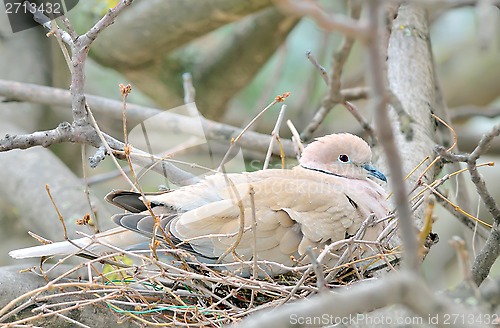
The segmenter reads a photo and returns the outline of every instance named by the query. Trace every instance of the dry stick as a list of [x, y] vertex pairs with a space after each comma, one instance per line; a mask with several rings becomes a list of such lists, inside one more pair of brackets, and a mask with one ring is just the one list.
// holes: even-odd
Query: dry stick
[[293, 141], [295, 148], [296, 146], [296, 154], [297, 160], [299, 159], [304, 149], [304, 147], [301, 141], [300, 136], [296, 128], [291, 121], [292, 120], [287, 120], [287, 125], [289, 128], [292, 134], [292, 143]]
[[83, 178], [84, 192], [88, 205], [89, 205], [90, 215], [92, 218], [94, 225], [94, 232], [97, 233], [100, 231], [100, 227], [97, 214], [95, 212], [93, 208], [92, 203], [90, 196], [90, 190], [89, 188], [87, 171], [85, 163], [86, 156], [86, 152], [85, 145], [81, 145], [82, 166]]
[[[90, 122], [93, 126], [99, 138], [109, 154], [112, 155], [113, 151], [107, 142], [96, 121], [89, 107], [87, 105], [87, 111], [89, 119], [90, 117]], [[134, 191], [138, 191], [137, 187], [135, 185], [129, 178], [125, 172], [123, 170], [119, 164], [115, 156], [110, 156], [111, 159], [116, 167], [124, 178], [125, 180], [131, 187]]]
[[[340, 90], [341, 88], [341, 77], [345, 63], [351, 51], [355, 39], [346, 35], [345, 34], [339, 49], [332, 55], [331, 73], [329, 74], [328, 79], [324, 79], [329, 89], [322, 101], [322, 104], [320, 108], [315, 114], [311, 121], [301, 133], [301, 140], [309, 140], [314, 132], [324, 120], [327, 115], [335, 105], [341, 103], [345, 100], [342, 95]], [[351, 8], [351, 17], [356, 19], [360, 18], [361, 6], [356, 6]], [[319, 64], [315, 65], [314, 61], [311, 61], [315, 67], [319, 69], [323, 76], [323, 73]], [[311, 57], [310, 52], [307, 57]]]
[[164, 238], [170, 246], [174, 247], [174, 245], [163, 229], [160, 226], [160, 218], [153, 212], [151, 207], [140, 185], [134, 170], [130, 155], [131, 146], [128, 142], [127, 124], [126, 126], [127, 119], [126, 110], [127, 102], [126, 100], [131, 91], [131, 87], [129, 83], [127, 86], [120, 84], [119, 85], [122, 97], [122, 118], [123, 124], [124, 144], [124, 151], [127, 163], [128, 163], [130, 171], [134, 180], [134, 184], [135, 190], [141, 194], [143, 203], [146, 207], [153, 218], [155, 222], [153, 228], [151, 241], [150, 248], [154, 256], [157, 257], [156, 249], [161, 243], [157, 240], [158, 236], [157, 234], [158, 230], [163, 234]]
[[236, 239], [234, 243], [224, 251], [224, 253], [217, 258], [216, 264], [221, 263], [228, 254], [232, 253], [236, 259], [241, 260], [240, 256], [236, 253], [236, 249], [240, 242], [245, 231], [245, 216], [243, 204], [242, 200], [238, 191], [233, 181], [225, 174], [224, 175], [225, 179], [230, 191], [232, 197], [237, 204], [239, 211], [239, 228], [237, 236], [236, 234]]
[[79, 322], [60, 313], [56, 313], [56, 312], [51, 310], [47, 308], [42, 307], [42, 311], [46, 313], [53, 314], [60, 318], [67, 321], [71, 324], [81, 327], [86, 328], [92, 328]]
[[478, 145], [470, 155], [454, 155], [441, 148], [438, 148], [439, 154], [448, 160], [466, 162], [471, 176], [471, 179], [475, 186], [478, 193], [494, 220], [493, 226], [487, 239], [484, 246], [474, 260], [472, 268], [472, 275], [475, 283], [479, 286], [489, 274], [492, 266], [500, 254], [500, 210], [496, 202], [487, 189], [485, 182], [477, 170], [477, 160], [489, 147], [494, 138], [500, 135], [500, 125], [495, 125], [490, 131], [482, 137]]
[[[255, 191], [252, 185], [250, 185], [249, 191], [251, 208], [252, 228], [253, 253], [252, 259], [253, 261], [252, 272], [252, 278], [257, 279], [258, 272], [257, 255], [257, 221], [256, 216], [255, 195]], [[248, 307], [249, 308], [253, 307], [254, 300], [255, 294], [253, 290], [251, 293], [251, 298], [250, 303]]]
[[322, 66], [321, 66], [315, 57], [309, 49], [307, 52], [306, 50], [306, 56], [308, 60], [312, 63], [314, 67], [318, 69], [320, 72], [320, 74], [324, 81], [327, 86], [328, 84], [329, 78], [326, 69]]
[[[328, 82], [324, 80], [328, 78], [328, 74], [325, 68], [320, 65], [319, 62], [323, 62], [327, 55], [329, 51], [330, 42], [331, 38], [329, 33], [324, 30], [319, 41], [320, 46], [317, 50], [317, 55], [319, 60], [314, 56], [310, 50], [306, 51], [306, 57], [312, 64], [317, 69], [313, 69], [309, 72], [307, 77], [304, 77], [304, 87], [301, 91], [300, 96], [296, 102], [296, 108], [309, 108], [311, 101], [311, 96], [318, 88], [318, 84], [321, 83], [317, 78], [317, 70], [319, 70], [323, 81], [327, 84]], [[301, 115], [297, 118], [302, 121], [304, 115]]]
[[231, 140], [231, 143], [228, 149], [217, 170], [219, 172], [223, 171], [223, 167], [228, 160], [231, 152], [235, 146], [236, 144], [242, 136], [255, 122], [261, 116], [271, 107], [278, 102], [283, 102], [290, 94], [290, 92], [287, 92], [283, 94], [275, 97], [275, 99], [251, 120], [247, 125], [240, 133], [237, 137]]
[[496, 223], [500, 225], [500, 209], [495, 200], [491, 195], [487, 189], [485, 183], [483, 179], [478, 172], [476, 163], [479, 158], [483, 153], [487, 151], [490, 145], [494, 138], [500, 135], [500, 124], [493, 126], [490, 132], [489, 132], [482, 137], [478, 145], [469, 156], [467, 163], [471, 177], [472, 181], [475, 185], [478, 193], [481, 197], [487, 208], [493, 217]]
[[316, 24], [327, 31], [337, 31], [352, 38], [359, 38], [363, 40], [367, 38], [368, 34], [368, 27], [362, 24], [356, 20], [345, 16], [333, 13], [327, 13], [321, 9], [321, 8], [316, 2], [287, 0], [274, 0], [275, 5], [282, 11], [285, 13], [300, 16], [308, 16], [315, 20]]
[[73, 42], [78, 36], [71, 23], [67, 18], [65, 15], [63, 15], [59, 17], [66, 28], [67, 32], [70, 36]]
[[274, 128], [271, 134], [271, 139], [268, 150], [266, 155], [264, 164], [262, 169], [265, 170], [268, 168], [270, 159], [271, 157], [274, 146], [276, 140], [279, 140], [279, 131], [286, 112], [287, 106], [288, 105], [283, 104], [280, 111]]
[[[226, 141], [234, 134], [238, 134], [241, 129], [225, 124], [205, 119], [202, 119], [203, 131], [194, 129], [193, 118], [178, 114], [163, 111], [159, 109], [132, 104], [128, 104], [128, 120], [142, 121], [158, 114], [162, 114], [159, 118], [167, 127], [187, 133], [213, 140]], [[24, 83], [2, 80], [0, 78], [0, 95], [11, 101], [21, 101], [52, 106], [71, 106], [71, 95], [67, 90]], [[63, 123], [57, 131], [51, 130], [29, 134], [28, 137], [37, 136], [32, 142], [16, 143], [11, 142], [7, 145], [7, 139], [0, 139], [0, 151], [22, 148], [23, 149], [41, 145], [45, 147], [58, 143], [69, 141], [89, 144], [97, 148], [101, 145], [96, 143], [90, 137], [74, 133], [70, 135], [63, 129], [64, 125], [69, 129], [74, 127], [68, 123]], [[90, 95], [86, 95], [86, 100], [94, 112], [120, 119], [122, 115], [122, 102]], [[266, 152], [269, 142], [269, 136], [248, 130], [239, 142], [242, 147], [262, 152]], [[292, 143], [284, 144], [287, 155], [293, 155]], [[352, 96], [356, 96], [356, 90], [352, 89]], [[118, 140], [114, 140], [114, 144], [118, 144]], [[120, 148], [116, 145], [115, 149]]]
[[[58, 310], [51, 313], [40, 314], [35, 316], [18, 320], [10, 323], [10, 324], [14, 326], [23, 323], [29, 322], [40, 318], [44, 318], [53, 315], [57, 313], [62, 313], [70, 311], [74, 309], [76, 309], [81, 308], [81, 307], [101, 302], [109, 298], [115, 297], [115, 295], [119, 297], [122, 293], [122, 291], [117, 291], [102, 297], [98, 299], [89, 300], [84, 304], [79, 304]], [[60, 286], [57, 287], [61, 288]], [[68, 283], [71, 284], [73, 283]]]
[[[453, 143], [447, 150], [447, 152], [449, 152], [457, 146], [458, 140], [457, 135], [454, 129], [442, 119], [436, 115], [432, 113], [431, 116], [433, 117], [448, 128], [452, 134], [454, 142]], [[437, 156], [427, 167], [421, 174], [417, 180], [415, 187], [415, 188], [419, 186], [422, 182], [422, 180], [426, 172], [427, 173], [441, 158], [441, 156]], [[412, 192], [415, 190], [413, 188]]]
[[[429, 185], [425, 183], [421, 184], [424, 188], [410, 199], [411, 202], [419, 197], [428, 189], [437, 196], [438, 196], [437, 200], [451, 213], [459, 219], [459, 221], [467, 226], [472, 230], [476, 230], [476, 225], [472, 224], [472, 220], [485, 226], [490, 228], [492, 226], [465, 211], [457, 205], [452, 202], [446, 197], [437, 191], [437, 187], [441, 185], [452, 177], [468, 170], [469, 169], [465, 168], [445, 175], [441, 178], [434, 181]], [[491, 162], [478, 164], [478, 167], [487, 166], [491, 166], [495, 163]], [[482, 230], [477, 231], [485, 240], [488, 234]], [[441, 148], [441, 147], [440, 146], [436, 148], [439, 153]], [[447, 156], [443, 152], [443, 154], [439, 156]], [[422, 196], [419, 201], [423, 201], [423, 197]], [[414, 206], [412, 210], [416, 207]]]
[[[361, 226], [353, 237], [353, 239], [361, 240], [363, 237], [366, 231], [366, 229], [374, 223], [375, 216], [371, 213], [363, 222]], [[339, 267], [348, 259], [349, 251], [347, 248], [342, 254], [337, 262], [334, 267]], [[336, 276], [340, 269], [340, 268], [339, 269], [330, 271], [324, 280], [328, 283]]]
[[317, 259], [317, 258], [312, 249], [309, 245], [306, 249], [306, 253], [308, 256], [311, 262], [311, 266], [316, 276], [317, 281], [316, 282], [319, 292], [324, 292], [328, 290], [326, 284], [323, 270], [322, 269], [321, 265]]
[[[236, 276], [228, 277], [230, 276], [223, 276], [219, 277], [209, 276], [187, 271], [173, 265], [163, 262], [161, 262], [153, 258], [146, 257], [137, 253], [124, 250], [99, 240], [96, 242], [106, 247], [131, 257], [134, 258], [141, 259], [154, 265], [167, 270], [178, 273], [176, 277], [181, 277], [184, 279], [195, 279], [217, 283], [228, 284], [235, 286], [241, 286], [242, 283], [246, 284], [248, 288], [257, 290], [262, 289], [272, 290], [278, 292], [283, 293], [284, 291], [271, 284], [258, 280], [251, 280]], [[169, 272], [170, 276], [175, 276], [175, 274]], [[198, 265], [202, 265], [202, 263], [197, 263]]]
[[369, 136], [371, 140], [372, 146], [375, 144], [376, 138], [375, 133], [372, 127], [371, 126], [358, 111], [355, 105], [348, 101], [344, 101], [343, 104], [355, 118], [360, 124], [362, 128], [366, 131]]
[[62, 224], [63, 228], [64, 239], [77, 248], [81, 250], [85, 249], [81, 247], [75, 243], [68, 237], [66, 225], [64, 219], [57, 206], [53, 198], [48, 184], [46, 184], [46, 190], [49, 197], [56, 211], [58, 218]]
[[56, 211], [58, 217], [63, 227], [63, 236], [65, 240], [69, 240], [68, 236], [67, 231], [66, 225], [64, 219], [57, 206], [51, 194], [50, 189], [48, 184], [47, 183], [45, 187], [48, 195]]
[[489, 107], [467, 106], [460, 106], [462, 107], [451, 108], [449, 111], [451, 120], [453, 121], [465, 119], [468, 119], [472, 117], [478, 117], [495, 118], [500, 116], [500, 107]]
[[470, 261], [469, 254], [466, 247], [463, 239], [457, 236], [453, 236], [449, 243], [455, 250], [457, 254], [459, 265], [462, 272], [463, 280], [466, 285], [473, 290], [476, 297], [479, 298], [479, 290], [473, 279], [472, 272], [470, 266]]
[[470, 214], [462, 210], [460, 207], [449, 200], [443, 195], [435, 189], [435, 187], [425, 184], [424, 186], [430, 190], [437, 196], [445, 202], [447, 203], [451, 206], [457, 211], [478, 223], [480, 223], [485, 226], [490, 228], [493, 227], [489, 224]]
[[[94, 284], [88, 282], [86, 283], [79, 283], [73, 282], [56, 284], [52, 282], [50, 282], [43, 286], [30, 291], [24, 294], [19, 296], [13, 300], [8, 303], [3, 309], [0, 309], [0, 322], [4, 321], [8, 317], [9, 313], [7, 313], [8, 310], [24, 299], [30, 298], [34, 299], [35, 295], [42, 293], [42, 292], [51, 290], [55, 287], [59, 288], [74, 287], [80, 286], [88, 288]], [[109, 286], [104, 285], [99, 288], [114, 289], [116, 288], [113, 286]]]

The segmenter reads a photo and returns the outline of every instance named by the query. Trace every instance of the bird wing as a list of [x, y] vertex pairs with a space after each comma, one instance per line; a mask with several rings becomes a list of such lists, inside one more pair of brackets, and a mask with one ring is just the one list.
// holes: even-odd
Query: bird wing
[[[353, 235], [371, 211], [369, 201], [366, 205], [362, 199], [371, 185], [354, 182], [340, 177], [303, 169], [295, 170], [267, 170], [244, 174], [215, 175], [208, 179], [204, 183], [179, 189], [173, 192], [147, 198], [154, 204], [167, 209], [164, 216], [170, 219], [165, 226], [176, 239], [189, 243], [193, 250], [206, 257], [217, 258], [224, 255], [223, 262], [234, 262], [235, 256], [249, 261], [255, 254], [259, 260], [266, 260], [291, 265], [292, 261], [289, 257], [303, 254], [308, 245], [316, 246], [345, 238], [346, 234]], [[168, 209], [182, 209], [174, 217]], [[255, 209], [255, 237], [253, 228], [253, 209]], [[234, 253], [227, 254], [228, 249], [233, 249]]]

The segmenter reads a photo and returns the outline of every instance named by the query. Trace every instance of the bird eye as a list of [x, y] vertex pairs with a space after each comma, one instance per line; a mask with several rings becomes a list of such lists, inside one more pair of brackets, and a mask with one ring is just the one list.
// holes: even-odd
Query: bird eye
[[345, 154], [341, 154], [340, 156], [339, 154], [338, 160], [341, 162], [345, 163], [349, 162], [349, 157]]

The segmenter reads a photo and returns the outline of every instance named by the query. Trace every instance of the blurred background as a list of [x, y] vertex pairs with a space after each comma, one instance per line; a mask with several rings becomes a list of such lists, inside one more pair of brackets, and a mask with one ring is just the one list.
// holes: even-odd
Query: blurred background
[[[288, 91], [286, 119], [290, 119], [300, 132], [306, 126], [320, 106], [326, 87], [320, 75], [305, 56], [309, 50], [329, 72], [332, 53], [342, 41], [341, 34], [325, 32], [309, 19], [299, 19], [283, 15], [266, 0], [238, 1], [137, 1], [120, 16], [115, 24], [101, 34], [93, 46], [86, 67], [86, 93], [121, 101], [119, 84], [131, 84], [132, 90], [127, 102], [168, 110], [183, 105], [182, 72], [192, 73], [198, 110], [207, 118], [242, 128], [278, 95]], [[470, 152], [485, 132], [499, 122], [500, 107], [500, 15], [498, 7], [492, 6], [486, 10], [472, 6], [429, 5], [429, 19], [431, 23], [431, 40], [438, 78], [457, 134], [460, 151]], [[59, 46], [53, 38], [47, 38], [41, 26], [12, 34], [6, 15], [0, 13], [0, 79], [69, 89], [70, 76]], [[429, 281], [439, 287], [448, 287], [461, 280], [454, 253], [447, 241], [454, 235], [464, 235], [464, 227], [446, 211], [439, 208], [434, 229], [440, 236], [440, 243], [433, 247], [424, 264]], [[21, 131], [30, 132], [53, 128], [63, 121], [72, 121], [71, 110], [65, 106], [44, 106], [22, 102], [14, 102], [0, 95], [0, 121]], [[100, 199], [112, 189], [127, 188], [126, 182], [116, 173], [114, 178], [105, 178], [104, 174], [116, 171], [110, 160], [104, 160], [95, 170], [82, 160], [80, 145], [68, 143], [49, 147], [77, 177], [82, 178], [83, 164], [91, 181], [91, 193]], [[0, 201], [0, 265], [16, 263], [5, 254], [9, 249], [38, 243], [28, 237], [26, 231], [35, 229], [22, 225], [23, 208], [12, 204], [5, 195], [13, 185], [5, 179]], [[80, 3], [66, 15], [79, 33], [85, 33], [116, 1], [85, 0]], [[315, 135], [339, 132], [364, 133], [358, 123], [342, 106], [332, 110]], [[343, 71], [342, 88], [365, 86], [363, 48], [356, 42]], [[121, 118], [95, 113], [102, 130], [123, 141]], [[280, 107], [275, 105], [250, 129], [269, 134], [273, 129]], [[500, 170], [495, 166], [480, 169], [492, 193], [500, 200]], [[231, 168], [236, 171], [258, 169], [265, 154], [244, 152], [246, 163], [242, 159]], [[177, 146], [181, 137], [174, 131], [160, 131], [160, 137], [154, 139], [167, 149]], [[485, 221], [492, 220], [470, 185], [472, 213]], [[203, 142], [183, 154], [186, 161], [198, 163], [209, 152]], [[347, 14], [346, 1], [318, 1], [327, 11]], [[487, 156], [479, 160], [497, 162], [500, 151], [500, 140], [496, 139]], [[154, 190], [168, 182], [152, 178], [144, 181], [143, 189]], [[370, 121], [371, 114], [365, 110], [366, 102], [361, 100], [354, 102], [363, 115]], [[53, 217], [40, 219], [60, 230], [55, 212]], [[280, 133], [282, 138], [290, 138], [290, 131], [283, 125]], [[21, 161], [18, 168], [20, 174], [27, 169], [27, 162]], [[128, 130], [133, 132], [139, 122], [129, 122]], [[101, 218], [102, 227], [111, 226], [106, 218]], [[26, 154], [25, 161], [30, 161], [29, 151], [14, 150]], [[0, 133], [16, 133], [6, 129], [4, 125]], [[88, 158], [96, 150], [87, 148]], [[4, 164], [0, 153], [0, 171]], [[109, 214], [118, 210], [108, 207]], [[454, 193], [452, 185], [445, 188]], [[44, 194], [41, 200], [50, 202]], [[293, 165], [293, 158], [286, 161]], [[26, 199], [26, 207], [32, 203]]]

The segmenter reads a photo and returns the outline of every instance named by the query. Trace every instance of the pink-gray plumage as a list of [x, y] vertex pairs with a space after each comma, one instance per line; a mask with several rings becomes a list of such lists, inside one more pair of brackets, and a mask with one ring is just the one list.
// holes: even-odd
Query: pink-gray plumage
[[[355, 234], [365, 219], [372, 213], [379, 219], [387, 215], [386, 192], [378, 184], [371, 180], [372, 176], [385, 182], [385, 176], [371, 166], [371, 151], [367, 143], [357, 136], [345, 133], [328, 135], [317, 139], [305, 148], [298, 165], [291, 169], [272, 169], [253, 172], [224, 174], [218, 173], [210, 176], [196, 184], [170, 191], [146, 196], [156, 216], [160, 218], [162, 227], [177, 242], [183, 242], [184, 247], [200, 258], [228, 264], [242, 260], [250, 261], [255, 253], [258, 259], [293, 266], [294, 260], [301, 257], [308, 247], [320, 250], [326, 245]], [[147, 240], [151, 235], [154, 222], [140, 195], [129, 191], [115, 191], [106, 196], [107, 200], [129, 212], [116, 215], [112, 218], [120, 227], [98, 235], [106, 242], [125, 248]], [[79, 249], [67, 241], [12, 251], [8, 254], [15, 258], [22, 258], [76, 253]], [[384, 227], [383, 223], [366, 230], [365, 239], [374, 239]], [[256, 230], [252, 230], [253, 222], [251, 199], [251, 189], [254, 195]], [[82, 248], [91, 243], [87, 237], [73, 241]], [[282, 268], [263, 268], [270, 275], [282, 273]], [[243, 211], [244, 230], [242, 235], [238, 236], [241, 220], [240, 207]], [[87, 249], [94, 252], [104, 251], [103, 246], [95, 244]], [[238, 258], [226, 250], [233, 246]], [[227, 266], [228, 270], [237, 271], [239, 266]], [[157, 237], [164, 238], [161, 232]]]

